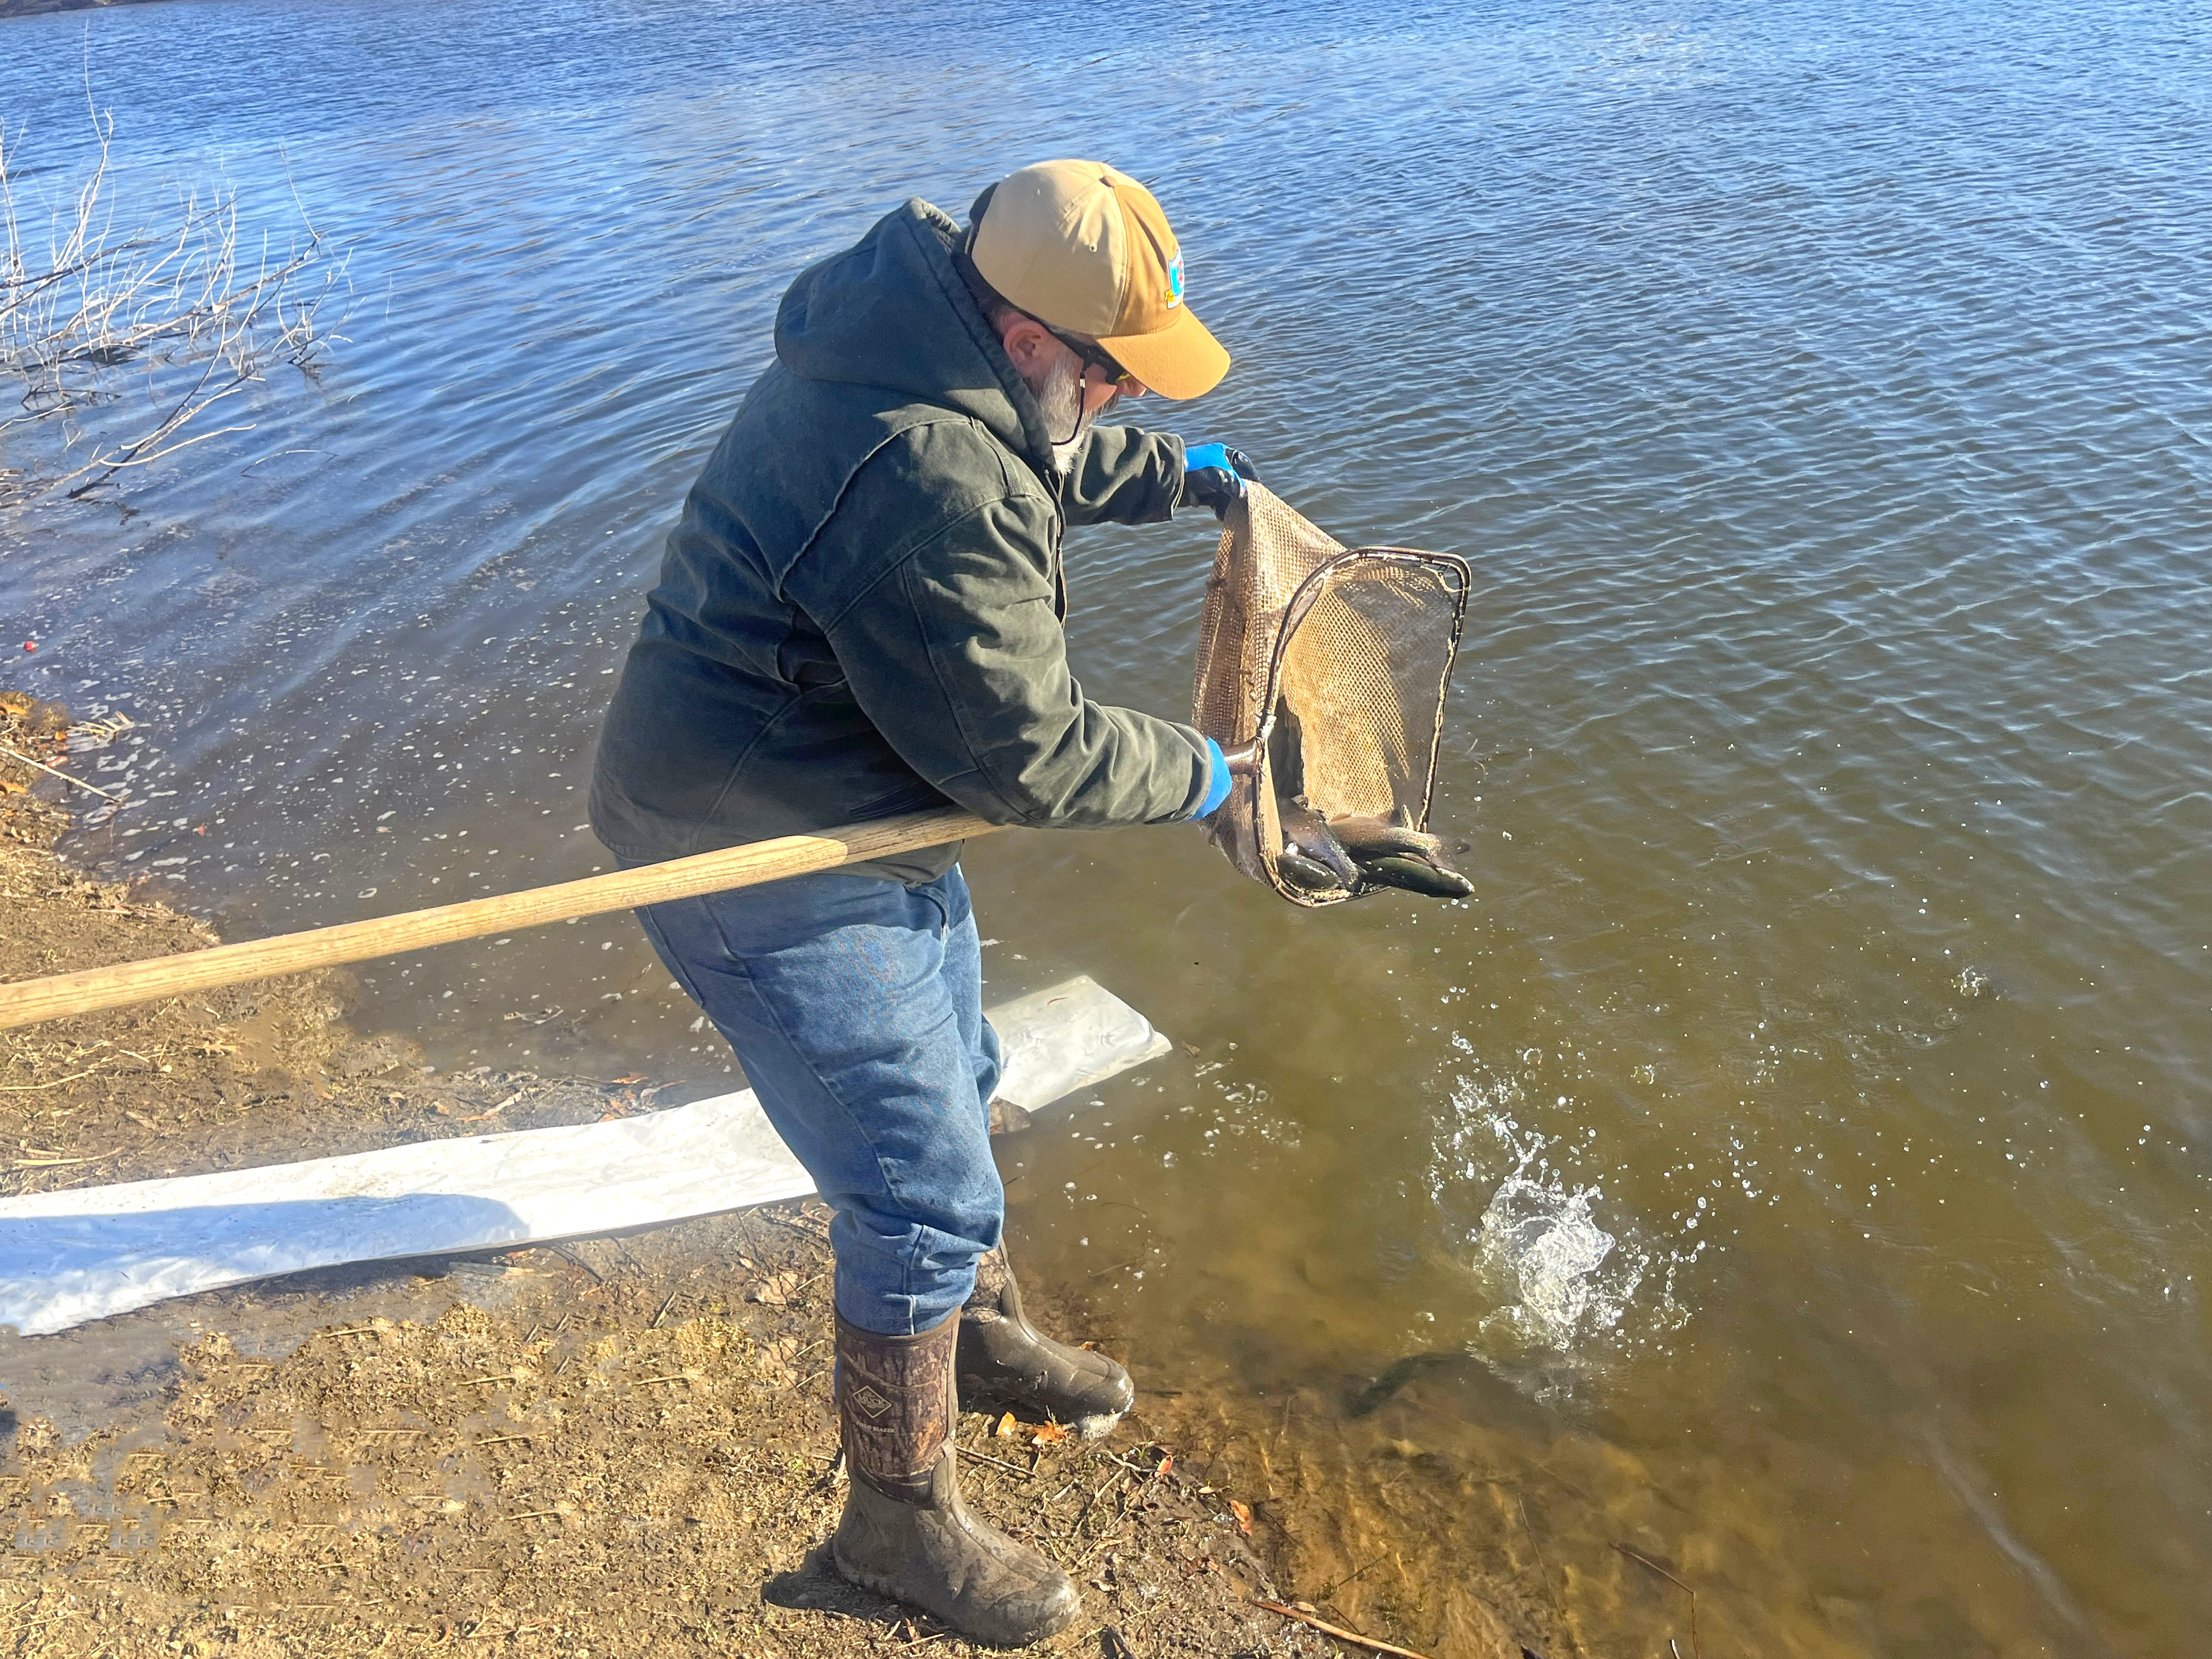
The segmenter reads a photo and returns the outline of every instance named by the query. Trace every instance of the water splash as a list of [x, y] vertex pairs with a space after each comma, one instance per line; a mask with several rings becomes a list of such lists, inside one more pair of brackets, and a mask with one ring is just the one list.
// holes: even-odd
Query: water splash
[[1510, 1299], [1484, 1323], [1486, 1331], [1500, 1324], [1528, 1345], [1567, 1352], [1593, 1334], [1618, 1327], [1644, 1277], [1647, 1260], [1639, 1253], [1617, 1250], [1618, 1240], [1595, 1224], [1592, 1207], [1603, 1195], [1596, 1186], [1569, 1188], [1555, 1170], [1532, 1179], [1518, 1170], [1499, 1184], [1484, 1213], [1477, 1241], [1477, 1269]]
[[1494, 1305], [1480, 1320], [1473, 1347], [1496, 1359], [1536, 1363], [1546, 1374], [1584, 1371], [1620, 1349], [1648, 1346], [1681, 1328], [1689, 1316], [1674, 1295], [1677, 1273], [1703, 1253], [1703, 1240], [1684, 1250], [1651, 1241], [1633, 1218], [1608, 1215], [1601, 1185], [1573, 1178], [1590, 1153], [1597, 1131], [1584, 1125], [1577, 1141], [1524, 1124], [1535, 1112], [1518, 1077], [1486, 1073], [1455, 1079], [1451, 1097], [1455, 1122], [1438, 1146], [1433, 1190], [1446, 1214], [1482, 1207], [1469, 1226], [1470, 1267], [1478, 1291]]

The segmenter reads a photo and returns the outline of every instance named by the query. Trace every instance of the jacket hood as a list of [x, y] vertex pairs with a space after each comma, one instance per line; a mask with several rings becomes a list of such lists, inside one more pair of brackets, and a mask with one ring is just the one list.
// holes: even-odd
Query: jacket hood
[[805, 380], [884, 389], [908, 400], [938, 404], [976, 420], [1047, 479], [1054, 478], [1053, 451], [1036, 400], [1020, 379], [952, 261], [960, 231], [947, 215], [915, 198], [880, 220], [854, 246], [811, 266], [793, 283], [780, 305], [775, 332], [775, 355], [787, 369]]

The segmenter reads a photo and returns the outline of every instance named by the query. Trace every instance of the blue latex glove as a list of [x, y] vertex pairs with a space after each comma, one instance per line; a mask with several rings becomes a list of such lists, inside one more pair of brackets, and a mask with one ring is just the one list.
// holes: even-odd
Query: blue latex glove
[[1219, 517], [1224, 517], [1230, 505], [1244, 498], [1246, 481], [1260, 481], [1255, 465], [1243, 451], [1218, 443], [1186, 447], [1186, 470], [1178, 506], [1194, 503], [1209, 507]]
[[1212, 739], [1207, 738], [1206, 742], [1211, 765], [1211, 776], [1208, 792], [1195, 817], [1201, 819], [1210, 817], [1226, 801], [1232, 787], [1232, 775], [1229, 763], [1220, 746]]

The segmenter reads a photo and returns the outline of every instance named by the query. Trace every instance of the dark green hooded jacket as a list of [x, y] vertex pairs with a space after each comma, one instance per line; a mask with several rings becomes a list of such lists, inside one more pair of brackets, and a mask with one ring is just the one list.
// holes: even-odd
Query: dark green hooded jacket
[[[1067, 523], [1164, 521], [1178, 501], [1185, 462], [1180, 440], [1125, 428], [1095, 428], [1064, 481], [1056, 474], [1042, 416], [954, 265], [955, 224], [916, 199], [884, 218], [854, 247], [804, 272], [781, 302], [774, 362], [753, 386], [689, 495], [605, 723], [590, 798], [593, 830], [625, 861], [656, 860], [840, 823], [955, 805], [996, 823], [1090, 828], [1188, 818], [1206, 798], [1211, 768], [1205, 742], [1191, 727], [1087, 700], [1066, 664], [1060, 544]], [[957, 844], [851, 869], [907, 883], [934, 878], [957, 858]]]

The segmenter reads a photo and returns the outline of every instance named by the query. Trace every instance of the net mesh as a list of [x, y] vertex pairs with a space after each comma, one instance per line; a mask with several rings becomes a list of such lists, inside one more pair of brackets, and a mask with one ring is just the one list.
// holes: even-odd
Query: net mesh
[[1367, 890], [1357, 880], [1319, 892], [1286, 879], [1281, 872], [1284, 803], [1301, 804], [1327, 820], [1346, 816], [1382, 817], [1425, 830], [1430, 809], [1445, 692], [1463, 622], [1470, 575], [1462, 559], [1390, 547], [1348, 550], [1255, 483], [1228, 516], [1206, 591], [1194, 685], [1194, 725], [1225, 748], [1260, 743], [1256, 769], [1237, 779], [1229, 799], [1208, 823], [1212, 839], [1239, 869], [1303, 906], [1334, 904]]

